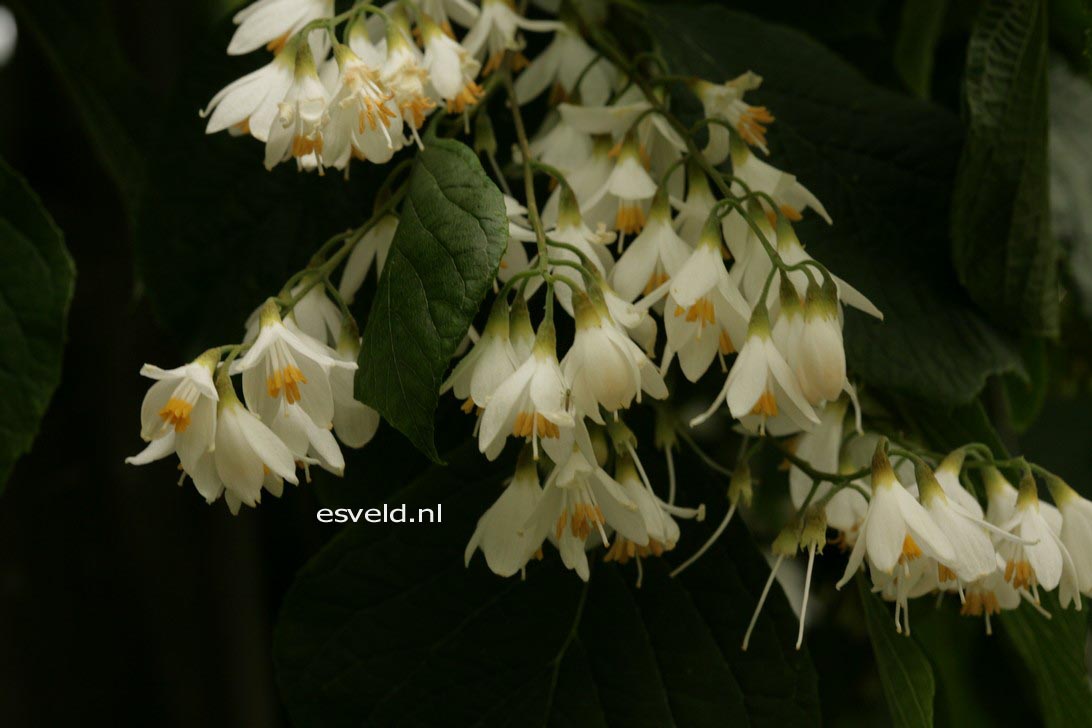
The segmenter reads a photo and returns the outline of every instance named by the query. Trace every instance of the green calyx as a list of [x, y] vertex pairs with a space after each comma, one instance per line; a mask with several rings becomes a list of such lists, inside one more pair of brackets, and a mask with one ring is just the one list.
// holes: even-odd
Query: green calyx
[[735, 506], [741, 503], [744, 507], [749, 507], [753, 498], [753, 482], [748, 461], [738, 463], [732, 474], [728, 490], [728, 498], [730, 503]]
[[495, 301], [491, 309], [489, 317], [486, 324], [485, 331], [489, 335], [507, 340], [509, 337], [509, 330], [511, 313], [509, 305], [504, 297], [498, 297]]

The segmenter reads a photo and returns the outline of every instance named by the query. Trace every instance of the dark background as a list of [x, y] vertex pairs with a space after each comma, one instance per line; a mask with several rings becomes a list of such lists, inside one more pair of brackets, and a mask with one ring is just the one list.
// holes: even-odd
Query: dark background
[[[190, 486], [175, 488], [178, 472], [166, 461], [142, 468], [124, 465], [123, 458], [140, 450], [139, 407], [148, 382], [137, 375], [144, 361], [174, 367], [189, 351], [152, 317], [134, 274], [129, 215], [113, 181], [102, 168], [65, 90], [32, 34], [23, 27], [14, 58], [0, 70], [0, 156], [28, 179], [64, 233], [78, 270], [63, 377], [32, 453], [20, 462], [0, 501], [0, 726], [112, 723], [160, 726], [237, 725], [276, 726], [286, 722], [276, 694], [270, 651], [271, 633], [281, 599], [295, 572], [333, 532], [314, 522], [315, 492], [307, 484], [232, 518], [222, 501], [208, 507]], [[137, 74], [149, 124], [154, 124], [193, 52], [227, 11], [228, 1], [147, 2], [98, 2]], [[848, 599], [830, 593], [830, 614], [808, 638], [819, 675], [825, 721], [834, 724], [886, 722], [887, 716], [866, 638]], [[1062, 398], [1048, 402], [1039, 425], [1019, 440], [1027, 453], [1079, 485], [1092, 482], [1090, 408], [1085, 388], [1071, 383]], [[897, 85], [889, 57], [889, 37], [898, 11], [881, 2], [867, 2], [875, 22], [812, 30], [880, 83]], [[1002, 682], [982, 686], [1003, 701], [997, 720], [1031, 718], [1034, 704], [1027, 675], [1011, 674]], [[939, 73], [934, 86], [939, 104], [958, 105], [958, 73]], [[958, 34], [941, 44], [938, 64], [960, 69], [962, 41]], [[966, 645], [988, 662], [1006, 653], [996, 641]], [[776, 19], [808, 25], [809, 18], [771, 12]]]

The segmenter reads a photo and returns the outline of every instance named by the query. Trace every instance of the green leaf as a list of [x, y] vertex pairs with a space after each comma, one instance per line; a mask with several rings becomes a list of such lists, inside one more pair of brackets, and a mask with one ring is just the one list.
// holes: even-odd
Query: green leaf
[[888, 608], [870, 590], [866, 579], [859, 574], [856, 579], [868, 630], [871, 639], [884, 692], [895, 726], [902, 728], [930, 728], [933, 724], [933, 704], [935, 685], [931, 666], [917, 644], [909, 637], [899, 634], [894, 630]]
[[73, 293], [75, 269], [60, 232], [38, 198], [22, 178], [0, 160], [0, 342], [0, 383], [5, 394], [0, 400], [0, 490], [4, 486], [17, 459], [30, 449], [42, 418], [60, 378], [68, 310]]
[[1047, 72], [1048, 58], [1046, 0], [991, 0], [985, 2], [974, 26], [968, 50], [965, 84], [968, 132], [954, 191], [952, 218], [953, 258], [961, 279], [975, 300], [1003, 325], [1030, 335], [1053, 336], [1058, 333], [1058, 250], [1050, 229], [1049, 180], [1047, 161]]
[[15, 0], [13, 6], [18, 15], [21, 30], [26, 29], [40, 46], [58, 80], [72, 100], [93, 150], [119, 189], [123, 201], [130, 212], [134, 210], [144, 189], [145, 159], [142, 148], [148, 140], [148, 118], [158, 111], [143, 83], [123, 56], [114, 21], [115, 4], [97, 0], [76, 3], [57, 0]]
[[[433, 467], [389, 501], [411, 509], [442, 504], [442, 523], [426, 525], [368, 525], [345, 529], [300, 572], [284, 603], [275, 636], [274, 655], [281, 693], [295, 725], [328, 727], [370, 725], [641, 726], [818, 725], [816, 679], [806, 652], [794, 650], [795, 620], [779, 590], [771, 594], [747, 652], [740, 651], [740, 640], [769, 571], [739, 522], [690, 570], [672, 580], [662, 559], [646, 559], [643, 585], [636, 589], [634, 565], [601, 564], [602, 550], [589, 554], [594, 564], [589, 585], [564, 568], [550, 546], [545, 561], [530, 563], [526, 579], [499, 579], [485, 568], [480, 555], [465, 569], [462, 551], [478, 517], [497, 496], [511, 466], [487, 464], [472, 446], [448, 454], [449, 468]], [[687, 530], [688, 550], [705, 538], [707, 527], [700, 534]], [[683, 469], [680, 484], [698, 481], [694, 471]]]
[[434, 461], [439, 459], [434, 442], [434, 414], [443, 377], [452, 356], [466, 334], [483, 299], [492, 284], [508, 240], [508, 226], [502, 194], [485, 173], [473, 152], [459, 141], [430, 138], [415, 160], [398, 227], [379, 283], [363, 338], [356, 381], [357, 398], [372, 406]]
[[246, 317], [268, 297], [276, 294], [292, 274], [304, 267], [316, 249], [332, 235], [361, 224], [371, 216], [375, 192], [391, 166], [356, 165], [348, 182], [339, 174], [320, 175], [296, 171], [294, 164], [282, 164], [271, 172], [263, 167], [263, 145], [248, 137], [233, 137], [225, 132], [208, 136], [198, 112], [221, 87], [258, 67], [265, 60], [256, 56], [230, 57], [224, 52], [234, 26], [228, 20], [196, 51], [167, 110], [160, 136], [151, 147], [148, 185], [138, 215], [134, 237], [135, 255], [146, 293], [156, 315], [196, 353], [212, 344], [240, 340]]
[[948, 0], [905, 0], [902, 7], [901, 17], [894, 48], [894, 61], [896, 69], [908, 88], [919, 98], [929, 99], [936, 46], [939, 39], [948, 5]]
[[699, 75], [719, 82], [751, 68], [764, 78], [763, 85], [748, 101], [768, 106], [776, 119], [768, 134], [772, 163], [794, 174], [825, 204], [835, 223], [830, 227], [813, 215], [795, 227], [815, 257], [868, 296], [886, 314], [883, 323], [848, 310], [845, 331], [848, 361], [856, 376], [874, 386], [945, 404], [967, 403], [981, 389], [989, 375], [1014, 368], [1018, 360], [1012, 345], [985, 321], [966, 298], [949, 263], [948, 206], [962, 136], [957, 118], [940, 108], [889, 92], [871, 83], [829, 51], [800, 33], [717, 7], [673, 6], [649, 22], [674, 72]]

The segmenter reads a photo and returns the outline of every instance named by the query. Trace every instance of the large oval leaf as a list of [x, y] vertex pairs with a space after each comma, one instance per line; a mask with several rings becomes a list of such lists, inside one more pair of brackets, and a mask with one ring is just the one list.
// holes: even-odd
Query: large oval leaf
[[492, 284], [508, 241], [508, 226], [502, 194], [485, 173], [473, 152], [460, 142], [429, 137], [426, 148], [416, 156], [399, 223], [379, 284], [363, 338], [356, 384], [357, 397], [373, 407], [434, 461], [439, 458], [434, 442], [434, 416], [443, 375]]
[[0, 343], [0, 381], [5, 395], [0, 400], [0, 489], [4, 485], [16, 460], [30, 448], [60, 377], [68, 310], [73, 292], [75, 269], [60, 232], [38, 198], [21, 177], [0, 160]]
[[[407, 504], [411, 516], [421, 507], [442, 508], [442, 524], [360, 525], [340, 533], [299, 575], [286, 599], [275, 637], [275, 655], [282, 695], [298, 726], [417, 725], [720, 726], [733, 724], [767, 726], [819, 724], [816, 679], [806, 652], [794, 650], [795, 623], [783, 596], [772, 594], [746, 654], [739, 643], [769, 570], [739, 525], [679, 579], [670, 579], [663, 561], [646, 560], [643, 587], [635, 588], [635, 569], [597, 563], [588, 585], [562, 568], [555, 554], [529, 566], [527, 580], [501, 579], [488, 572], [479, 558], [464, 569], [461, 552], [478, 516], [497, 495], [506, 470], [492, 464], [483, 469], [481, 456], [471, 447], [455, 452], [447, 469], [434, 467], [390, 501]], [[708, 534], [709, 525], [684, 532], [688, 551]], [[697, 483], [701, 476], [684, 468], [679, 483]]]

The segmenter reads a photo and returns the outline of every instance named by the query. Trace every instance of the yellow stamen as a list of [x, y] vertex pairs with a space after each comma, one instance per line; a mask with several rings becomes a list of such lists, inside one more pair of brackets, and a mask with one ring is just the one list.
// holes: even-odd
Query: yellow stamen
[[1013, 588], [1018, 589], [1032, 585], [1034, 581], [1034, 573], [1029, 562], [1025, 560], [1019, 561], [1013, 561], [1009, 560], [1006, 564], [1004, 575], [1005, 581], [1011, 582]]
[[906, 534], [902, 547], [902, 557], [907, 561], [911, 561], [921, 556], [923, 553], [921, 549], [916, 543], [910, 534]]
[[280, 53], [285, 47], [290, 36], [290, 32], [273, 39], [266, 46], [266, 50], [276, 55]]
[[766, 129], [764, 125], [774, 122], [774, 118], [766, 107], [748, 107], [741, 115], [736, 127], [741, 137], [746, 143], [756, 146], [766, 146]]
[[299, 384], [307, 384], [307, 379], [296, 366], [290, 365], [282, 369], [274, 371], [267, 379], [267, 392], [271, 398], [278, 398], [283, 390], [288, 405], [299, 401], [301, 397], [299, 388]]
[[321, 154], [323, 147], [323, 137], [319, 135], [313, 138], [303, 135], [296, 135], [293, 140], [292, 149], [293, 156], [298, 158], [306, 156], [312, 153]]
[[640, 232], [646, 224], [646, 216], [639, 203], [620, 201], [616, 217], [616, 228], [621, 232], [625, 234], [634, 234]]
[[460, 113], [477, 103], [484, 94], [482, 87], [473, 81], [468, 81], [456, 97], [447, 103], [447, 109], [449, 113]]
[[778, 406], [775, 398], [772, 392], [766, 388], [752, 409], [750, 414], [757, 415], [763, 415], [768, 417], [772, 417], [778, 415]]
[[715, 308], [712, 302], [706, 298], [701, 298], [686, 309], [680, 306], [676, 306], [673, 314], [677, 317], [686, 314], [685, 320], [689, 323], [693, 323], [697, 320], [702, 326], [715, 323], [716, 319], [715, 314]]
[[190, 423], [190, 414], [193, 408], [193, 404], [175, 397], [171, 397], [163, 408], [158, 413], [159, 417], [166, 423], [170, 425], [174, 428], [175, 432], [180, 434], [186, 430]]
[[664, 272], [654, 272], [649, 278], [644, 289], [644, 295], [649, 295], [660, 286], [669, 280], [669, 276]]
[[727, 331], [722, 330], [719, 339], [719, 350], [722, 355], [728, 355], [735, 352], [736, 350], [732, 341], [727, 332]]
[[938, 581], [942, 583], [956, 580], [956, 574], [948, 567], [942, 564], [938, 564]]

